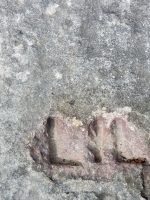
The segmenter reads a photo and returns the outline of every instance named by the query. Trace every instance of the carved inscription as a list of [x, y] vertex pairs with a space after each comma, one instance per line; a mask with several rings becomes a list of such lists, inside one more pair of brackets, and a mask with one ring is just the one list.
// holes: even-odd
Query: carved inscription
[[117, 169], [132, 168], [134, 164], [138, 165], [142, 164], [149, 165], [150, 159], [149, 149], [146, 143], [145, 136], [143, 132], [139, 130], [132, 124], [127, 121], [126, 118], [115, 113], [106, 113], [95, 117], [89, 124], [86, 128], [80, 127], [76, 127], [63, 118], [59, 116], [52, 116], [47, 119], [46, 127], [44, 132], [38, 133], [34, 137], [32, 146], [31, 151], [31, 155], [36, 162], [48, 176], [58, 178], [59, 176], [84, 177], [89, 177], [93, 178], [97, 177], [102, 178], [106, 169], [110, 175]]
[[68, 133], [72, 133], [64, 130], [63, 129], [65, 128], [61, 122], [56, 118], [49, 117], [47, 121], [47, 130], [49, 141], [50, 159], [51, 164], [55, 164], [68, 165], [78, 166], [81, 165], [82, 158], [81, 153], [81, 152], [76, 149], [76, 144], [80, 138], [79, 137], [77, 134], [75, 138], [75, 136], [71, 134]]
[[90, 123], [88, 131], [89, 133], [90, 138], [91, 136], [91, 140], [89, 141], [88, 146], [89, 150], [93, 153], [94, 157], [94, 161], [96, 162], [100, 162], [102, 161], [103, 147], [105, 146], [103, 146], [105, 134], [106, 130], [107, 131], [105, 127], [105, 123], [104, 118], [100, 117], [99, 120], [95, 120]]

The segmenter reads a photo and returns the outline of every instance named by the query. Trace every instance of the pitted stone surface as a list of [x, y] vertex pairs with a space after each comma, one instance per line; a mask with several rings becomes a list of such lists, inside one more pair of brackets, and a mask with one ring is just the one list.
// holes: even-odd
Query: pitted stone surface
[[[104, 146], [112, 144], [107, 151], [108, 153], [116, 145], [109, 141], [115, 141], [115, 134], [120, 135], [116, 131], [117, 122], [111, 126], [112, 131], [108, 131], [107, 140], [100, 141], [96, 139], [103, 137], [100, 135], [96, 136], [96, 131], [91, 135], [87, 128], [92, 120], [91, 116], [93, 111], [99, 110], [111, 113], [115, 111], [119, 112], [125, 107], [129, 107], [123, 112], [131, 111], [128, 120], [138, 128], [137, 134], [141, 134], [143, 139], [145, 133], [148, 146], [150, 147], [149, 133], [150, 129], [150, 58], [149, 42], [150, 16], [150, 0], [144, 0], [102, 0], [4, 0], [0, 0], [0, 99], [0, 199], [5, 200], [39, 200], [71, 200], [80, 199], [84, 200], [113, 199], [121, 200], [125, 199], [132, 200], [150, 199], [148, 178], [144, 183], [143, 176], [150, 173], [148, 168], [142, 173], [142, 163], [135, 164], [136, 159], [132, 159], [133, 166], [132, 170], [122, 169], [118, 171], [113, 171], [112, 181], [108, 181], [111, 176], [106, 177], [106, 171], [110, 172], [114, 165], [116, 152], [109, 153], [112, 163], [104, 166], [101, 172], [103, 179], [86, 180], [66, 179], [62, 176], [55, 182], [47, 177], [47, 169], [56, 168], [56, 164], [50, 165], [47, 155], [49, 144], [41, 142], [41, 137], [46, 138], [43, 134], [45, 125], [41, 129], [43, 121], [58, 112], [72, 120], [71, 124], [76, 127], [74, 131], [81, 128], [83, 133], [89, 140], [86, 150], [88, 155], [88, 163], [92, 163], [90, 169], [90, 175], [97, 165], [103, 167], [102, 163], [107, 161], [107, 157], [101, 150], [97, 150], [97, 145]], [[115, 166], [130, 166], [131, 156], [127, 157], [132, 149], [137, 154], [145, 151], [144, 143], [137, 140], [138, 144], [130, 145], [127, 153], [123, 152], [124, 155], [119, 157], [120, 162]], [[39, 142], [40, 148], [35, 148], [36, 154], [35, 161], [30, 157], [31, 141], [36, 133], [37, 138], [34, 143]], [[84, 170], [81, 166], [59, 165], [57, 172], [65, 167]], [[81, 162], [83, 155], [79, 158], [75, 151], [73, 155]], [[41, 160], [46, 164], [42, 170]], [[145, 155], [139, 154], [140, 160]], [[75, 160], [68, 154], [68, 159]], [[122, 147], [118, 146], [119, 151], [122, 151]], [[143, 192], [147, 191], [147, 198]], [[61, 148], [58, 155], [62, 154]], [[70, 131], [66, 134], [69, 136]]]

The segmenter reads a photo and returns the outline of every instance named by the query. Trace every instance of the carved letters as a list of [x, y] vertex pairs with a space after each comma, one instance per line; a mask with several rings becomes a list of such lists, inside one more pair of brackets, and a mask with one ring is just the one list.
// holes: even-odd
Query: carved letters
[[43, 168], [49, 176], [57, 176], [61, 174], [69, 176], [70, 175], [77, 177], [96, 176], [101, 177], [103, 176], [103, 172], [107, 167], [110, 174], [115, 169], [124, 165], [128, 168], [130, 164], [133, 167], [133, 163], [138, 164], [144, 164], [149, 165], [150, 157], [149, 150], [145, 140], [145, 134], [139, 130], [132, 124], [127, 121], [126, 118], [115, 113], [106, 113], [101, 115], [94, 118], [94, 120], [89, 123], [87, 129], [83, 129], [83, 127], [76, 127], [67, 122], [66, 120], [61, 117], [55, 116], [49, 117], [47, 120], [45, 131], [35, 135], [31, 151], [31, 155], [36, 162]]
[[47, 131], [49, 138], [50, 159], [51, 164], [71, 165], [77, 166], [81, 165], [80, 158], [78, 155], [79, 152], [76, 152], [74, 148], [75, 148], [76, 144], [75, 143], [76, 138], [73, 138], [69, 133], [62, 129], [66, 127], [61, 126], [60, 121], [56, 118], [49, 117], [47, 121]]

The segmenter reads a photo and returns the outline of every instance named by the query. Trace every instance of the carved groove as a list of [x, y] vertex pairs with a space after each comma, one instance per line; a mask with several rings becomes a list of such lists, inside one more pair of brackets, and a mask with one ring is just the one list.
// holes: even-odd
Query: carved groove
[[[65, 120], [61, 117], [55, 116], [50, 116], [47, 120], [46, 125], [44, 131], [36, 134], [33, 140], [31, 151], [31, 155], [37, 164], [38, 167], [39, 163], [45, 173], [51, 178], [54, 174], [57, 178], [57, 175], [62, 174], [69, 176], [80, 177], [85, 177], [89, 176], [94, 177], [101, 177], [105, 176], [104, 173], [107, 167], [107, 173], [111, 174], [115, 171], [117, 167], [124, 169], [125, 168], [132, 168], [134, 163], [140, 165], [140, 164], [149, 165], [150, 163], [150, 155], [149, 150], [145, 141], [144, 134], [137, 129], [124, 118], [119, 116], [115, 116], [113, 113], [108, 114], [104, 116], [99, 116], [95, 118], [89, 123], [88, 128], [83, 130], [82, 128], [73, 126], [72, 124], [67, 124]], [[141, 149], [140, 149], [135, 146], [138, 143]], [[123, 164], [128, 162], [128, 165]]]
[[56, 119], [51, 117], [50, 116], [47, 120], [47, 126], [46, 124], [47, 130], [47, 132], [49, 136], [49, 141], [50, 157], [50, 162], [53, 164], [69, 165], [74, 166], [78, 166], [82, 164], [78, 161], [74, 160], [68, 160], [64, 158], [59, 158], [58, 154], [57, 153], [57, 148], [56, 141], [58, 137], [57, 128]]
[[[123, 150], [122, 146], [125, 145], [123, 140], [125, 137], [125, 132], [123, 130], [123, 125], [124, 121], [120, 119], [116, 119], [115, 121], [114, 119], [113, 128], [113, 134], [115, 135], [115, 139], [116, 153], [116, 158], [118, 162], [135, 163], [144, 163], [146, 162], [146, 158], [144, 157], [134, 157], [128, 158], [124, 155], [123, 154], [122, 150]], [[128, 148], [127, 146], [127, 150], [128, 152]], [[132, 150], [131, 153], [132, 155]], [[128, 145], [127, 143], [126, 145]]]

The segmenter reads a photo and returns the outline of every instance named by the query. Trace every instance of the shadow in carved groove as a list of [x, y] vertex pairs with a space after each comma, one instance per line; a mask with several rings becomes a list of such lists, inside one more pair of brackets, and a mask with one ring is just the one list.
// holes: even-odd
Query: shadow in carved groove
[[[115, 146], [114, 152], [114, 156], [118, 162], [135, 163], [144, 163], [146, 162], [146, 158], [144, 157], [133, 157], [134, 153], [132, 149], [129, 149], [127, 142], [125, 139], [126, 137], [126, 132], [128, 132], [129, 131], [126, 126], [125, 121], [122, 119], [117, 119], [116, 117], [116, 119], [112, 121], [111, 128], [111, 132], [113, 136], [114, 148]], [[126, 156], [125, 153], [124, 151], [123, 153], [123, 146], [126, 146], [126, 152], [129, 152], [130, 156]]]
[[48, 134], [49, 138], [49, 142], [50, 156], [50, 160], [51, 164], [55, 164], [59, 165], [58, 164], [65, 165], [78, 166], [82, 164], [78, 161], [74, 160], [68, 160], [64, 158], [60, 158], [58, 155], [57, 151], [58, 147], [57, 146], [56, 141], [59, 136], [58, 137], [57, 126], [57, 120], [55, 118], [49, 117], [47, 120], [46, 130]]
[[112, 153], [115, 160], [119, 162], [136, 163], [145, 163], [147, 158], [143, 157], [133, 156], [134, 154], [133, 149], [130, 147], [129, 149], [128, 142], [130, 142], [126, 139], [128, 135], [132, 134], [125, 121], [122, 119], [115, 118], [111, 123], [109, 129], [107, 129], [105, 123], [105, 119], [102, 117], [98, 117], [89, 124], [88, 131], [89, 136], [91, 139], [88, 144], [88, 149], [90, 150], [94, 157], [94, 162], [98, 163], [102, 161], [103, 157], [104, 157], [103, 154], [108, 133], [110, 133], [112, 138], [113, 148], [113, 149]]
[[97, 162], [101, 162], [102, 160], [103, 144], [104, 135], [105, 127], [104, 122], [104, 118], [101, 117], [100, 120], [95, 120], [91, 122], [88, 129], [88, 133], [91, 139], [91, 140], [88, 145], [88, 148], [94, 156], [94, 161]]

